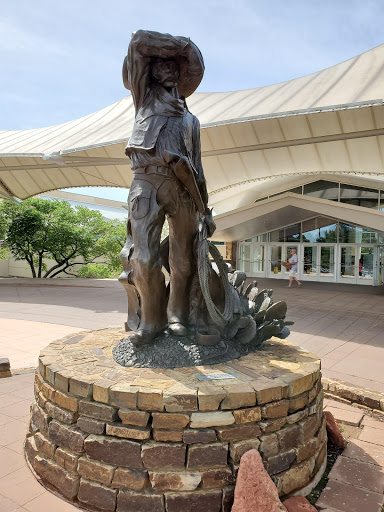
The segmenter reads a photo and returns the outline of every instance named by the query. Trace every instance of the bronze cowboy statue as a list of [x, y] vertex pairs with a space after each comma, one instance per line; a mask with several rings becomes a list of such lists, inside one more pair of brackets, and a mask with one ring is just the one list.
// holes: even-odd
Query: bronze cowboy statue
[[[133, 34], [123, 68], [124, 86], [131, 91], [135, 109], [135, 122], [125, 153], [130, 157], [134, 176], [129, 195], [129, 215], [126, 245], [121, 256], [126, 273], [120, 279], [125, 286], [128, 294], [128, 329], [136, 331], [129, 339], [136, 346], [151, 343], [158, 333], [167, 327], [173, 334], [186, 335], [190, 306], [191, 286], [196, 269], [194, 246], [200, 215], [204, 216], [208, 234], [212, 235], [215, 228], [211, 212], [207, 207], [208, 198], [201, 160], [200, 147], [200, 128], [198, 119], [188, 111], [185, 99], [195, 91], [202, 79], [204, 71], [203, 58], [197, 46], [187, 38], [141, 30]], [[170, 283], [168, 293], [162, 267], [163, 262], [160, 247], [161, 232], [166, 216], [169, 224], [169, 257]]]
[[[199, 120], [188, 110], [186, 100], [200, 84], [204, 71], [203, 58], [197, 46], [188, 38], [140, 30], [133, 34], [123, 66], [123, 79], [125, 87], [131, 91], [135, 110], [135, 121], [132, 133], [126, 148], [134, 175], [129, 195], [129, 212], [126, 243], [120, 255], [124, 270], [119, 279], [126, 289], [128, 297], [128, 318], [125, 330], [134, 331], [128, 339], [136, 349], [151, 344], [159, 334], [168, 329], [169, 334], [186, 337], [193, 334], [197, 343], [203, 345], [219, 344], [221, 337], [245, 343], [258, 343], [283, 329], [286, 309], [285, 303], [273, 303], [270, 290], [257, 291], [256, 282], [250, 284], [243, 293], [246, 276], [242, 271], [230, 274], [216, 247], [208, 241], [216, 228], [208, 202], [208, 197], [201, 159]], [[162, 228], [166, 218], [169, 224], [169, 236], [161, 243]], [[169, 272], [170, 280], [166, 287], [162, 266]], [[209, 254], [213, 257], [216, 268], [211, 265]]]

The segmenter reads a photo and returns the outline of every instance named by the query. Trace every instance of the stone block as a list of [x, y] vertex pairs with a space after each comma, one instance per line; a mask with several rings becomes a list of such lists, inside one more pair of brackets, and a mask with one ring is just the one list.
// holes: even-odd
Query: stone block
[[314, 385], [308, 392], [308, 397], [309, 403], [313, 401], [316, 397], [322, 388], [321, 381], [321, 379], [318, 379]]
[[232, 443], [231, 442], [229, 450], [231, 460], [232, 460], [233, 464], [239, 464], [242, 456], [248, 451], [252, 449], [258, 450], [261, 442], [257, 439], [251, 439], [249, 440], [245, 440]]
[[92, 382], [81, 379], [79, 379], [72, 377], [69, 382], [69, 394], [84, 398], [91, 398], [93, 393], [93, 386]]
[[85, 440], [84, 445], [85, 451], [90, 458], [116, 466], [123, 466], [132, 469], [142, 469], [141, 452], [141, 444], [136, 442], [120, 439], [111, 438], [103, 436], [91, 435]]
[[77, 413], [63, 409], [52, 403], [48, 401], [46, 403], [46, 410], [48, 415], [57, 420], [63, 423], [70, 425], [75, 423], [77, 419]]
[[166, 495], [165, 499], [167, 512], [218, 512], [221, 510], [222, 500], [222, 491], [202, 491], [200, 492], [172, 493]]
[[289, 450], [300, 445], [303, 441], [303, 437], [301, 429], [298, 425], [294, 424], [294, 425], [287, 426], [281, 430], [276, 433], [279, 441], [280, 449], [284, 451]]
[[43, 455], [49, 458], [53, 459], [56, 448], [56, 445], [54, 444], [45, 437], [43, 435], [41, 432], [37, 432], [34, 437], [36, 444], [37, 449], [40, 455]]
[[232, 471], [228, 468], [222, 468], [216, 469], [207, 470], [203, 472], [201, 477], [202, 483], [201, 487], [209, 489], [218, 488], [222, 489], [224, 487], [230, 485], [234, 483], [234, 477]]
[[10, 367], [10, 363], [8, 358], [0, 358], [0, 378], [10, 377], [11, 375]]
[[215, 430], [211, 429], [188, 429], [184, 430], [183, 437], [183, 441], [185, 444], [206, 443], [211, 443], [217, 441]]
[[104, 464], [99, 462], [93, 461], [85, 457], [81, 457], [78, 461], [78, 472], [80, 476], [88, 480], [95, 481], [99, 483], [107, 485], [111, 483], [115, 468], [114, 466]]
[[260, 445], [259, 450], [263, 458], [267, 459], [272, 456], [277, 454], [279, 450], [279, 445], [277, 435], [273, 433], [274, 434], [269, 434], [261, 436], [260, 439]]
[[76, 412], [78, 411], [78, 401], [77, 399], [66, 394], [60, 391], [56, 390], [55, 393], [54, 397], [54, 401], [58, 406], [71, 411]]
[[109, 511], [113, 512], [116, 506], [117, 490], [109, 488], [94, 482], [90, 482], [81, 478], [80, 485], [78, 495], [79, 502], [89, 505], [93, 507], [97, 507], [97, 509]]
[[97, 402], [100, 402], [108, 404], [109, 402], [109, 388], [114, 384], [113, 381], [107, 380], [100, 380], [93, 383], [93, 400]]
[[55, 397], [56, 390], [49, 384], [46, 382], [42, 381], [40, 391], [41, 389], [41, 391], [47, 400], [54, 401]]
[[279, 453], [276, 455], [268, 458], [266, 465], [267, 470], [270, 475], [274, 475], [282, 472], [288, 469], [295, 460], [296, 458], [296, 453], [294, 449], [292, 449], [287, 451]]
[[247, 408], [235, 410], [233, 411], [233, 415], [235, 419], [235, 423], [237, 424], [252, 423], [257, 422], [261, 420], [261, 408], [259, 407], [250, 407], [252, 408]]
[[151, 495], [142, 493], [138, 493], [131, 491], [121, 490], [118, 495], [117, 502], [117, 512], [164, 512], [164, 500], [162, 495]]
[[111, 422], [116, 421], [118, 417], [118, 413], [116, 408], [110, 406], [105, 404], [93, 402], [85, 400], [81, 400], [79, 403], [79, 415], [90, 417], [99, 420], [107, 422]]
[[207, 385], [200, 385], [198, 391], [198, 406], [200, 411], [216, 411], [220, 408], [220, 404], [227, 395], [226, 391], [222, 388], [217, 386]]
[[262, 405], [270, 402], [277, 401], [282, 399], [282, 386], [280, 385], [275, 386], [271, 387], [271, 382], [263, 380], [264, 381], [258, 381], [256, 380], [251, 383], [257, 394], [257, 404]]
[[321, 424], [321, 416], [319, 415], [314, 415], [306, 418], [300, 421], [298, 425], [302, 428], [303, 434], [303, 442], [305, 442], [309, 439], [315, 436], [315, 435], [319, 428]]
[[188, 468], [210, 468], [223, 466], [227, 467], [228, 451], [228, 445], [220, 443], [214, 443], [210, 444], [198, 444], [189, 446], [188, 452], [187, 465]]
[[46, 413], [34, 402], [31, 407], [31, 423], [36, 429], [41, 431], [46, 437], [48, 434], [49, 425], [52, 419], [53, 418]]
[[55, 374], [55, 387], [56, 389], [65, 393], [68, 393], [69, 389], [69, 383], [71, 376], [71, 372], [63, 370]]
[[120, 408], [118, 412], [118, 415], [124, 425], [131, 425], [145, 427], [147, 426], [149, 418], [149, 413], [144, 411], [126, 409]]
[[309, 409], [306, 409], [298, 411], [296, 413], [290, 414], [287, 416], [286, 420], [288, 424], [293, 424], [298, 422], [308, 416], [309, 412]]
[[165, 391], [163, 397], [165, 409], [168, 412], [187, 412], [198, 411], [197, 390], [188, 387], [181, 384], [176, 384]]
[[61, 495], [70, 500], [74, 499], [78, 493], [79, 485], [79, 477], [69, 473], [63, 468], [54, 462], [41, 457], [37, 455], [34, 461], [34, 468], [36, 472], [41, 478], [43, 481], [48, 482], [56, 488], [58, 489]]
[[254, 424], [242, 424], [228, 427], [224, 427], [216, 429], [217, 435], [219, 440], [224, 441], [235, 441], [243, 439], [255, 438], [261, 434], [261, 430], [259, 426]]
[[309, 373], [301, 377], [297, 378], [289, 383], [289, 396], [292, 397], [296, 396], [310, 390], [313, 387], [314, 379], [313, 373]]
[[309, 401], [309, 397], [308, 393], [305, 393], [300, 395], [290, 398], [289, 412], [290, 414], [303, 409], [308, 405]]
[[84, 449], [84, 441], [88, 436], [77, 427], [70, 427], [59, 423], [55, 420], [51, 420], [49, 427], [49, 434], [50, 440], [60, 447], [65, 448], [76, 453], [83, 453]]
[[282, 417], [284, 418], [268, 419], [258, 423], [259, 426], [263, 434], [264, 433], [270, 433], [275, 432], [283, 428], [284, 426], [287, 422], [287, 417]]
[[160, 411], [160, 412], [164, 410], [163, 393], [161, 390], [140, 388], [138, 392], [137, 405], [138, 409], [146, 411]]
[[126, 488], [139, 491], [145, 488], [148, 476], [147, 471], [132, 470], [128, 469], [121, 468], [117, 468], [114, 474], [112, 482], [112, 487], [122, 488]]
[[106, 424], [106, 434], [112, 436], [123, 438], [139, 440], [146, 440], [150, 438], [150, 432], [151, 432], [149, 428], [140, 427], [122, 426], [119, 424]]
[[127, 384], [121, 383], [123, 384], [115, 384], [109, 388], [109, 396], [110, 404], [120, 408], [137, 409], [137, 395], [139, 387]]
[[262, 418], [277, 418], [286, 417], [288, 413], [289, 407], [289, 400], [279, 400], [281, 401], [269, 403], [262, 407]]
[[152, 488], [156, 493], [160, 493], [168, 491], [191, 491], [196, 490], [200, 483], [202, 478], [201, 474], [197, 472], [186, 471], [180, 472], [153, 472], [149, 471], [149, 477]]
[[280, 474], [276, 477], [279, 481], [279, 488], [281, 485], [281, 491], [283, 495], [287, 495], [294, 491], [306, 486], [309, 483], [313, 467], [311, 465], [311, 461], [306, 461], [292, 467], [286, 471]]
[[183, 431], [181, 430], [153, 430], [152, 435], [153, 433], [153, 438], [155, 441], [164, 442], [182, 442], [183, 440]]
[[24, 449], [25, 449], [25, 454], [27, 459], [31, 465], [33, 467], [34, 467], [34, 463], [35, 457], [39, 454], [35, 440], [34, 436], [31, 436], [26, 438]]
[[98, 434], [100, 435], [105, 433], [105, 429], [106, 425], [104, 422], [96, 420], [91, 418], [85, 417], [79, 417], [77, 421], [77, 426], [84, 432], [91, 434]]
[[232, 412], [223, 412], [220, 411], [216, 412], [206, 412], [192, 413], [190, 427], [193, 428], [202, 428], [217, 427], [231, 425], [235, 423], [235, 419]]
[[249, 384], [245, 383], [240, 384], [233, 384], [229, 386], [223, 386], [227, 393], [227, 395], [221, 403], [221, 409], [223, 410], [238, 409], [242, 407], [248, 407], [256, 405], [256, 392]]
[[[38, 390], [41, 390], [42, 385], [44, 381], [39, 371], [36, 371], [34, 375], [34, 384], [37, 386]], [[0, 360], [1, 362], [1, 358]]]
[[364, 415], [363, 411], [356, 409], [352, 411], [343, 410], [335, 407], [331, 407], [327, 406], [325, 411], [331, 412], [333, 416], [338, 423], [342, 423], [353, 426], [358, 427], [363, 419]]
[[152, 442], [142, 445], [142, 459], [145, 469], [163, 469], [168, 468], [177, 469], [184, 468], [185, 464], [186, 450], [186, 446], [182, 444], [169, 444], [163, 443]]
[[158, 413], [152, 413], [152, 427], [156, 429], [181, 429], [185, 428], [188, 424], [190, 420], [190, 416], [185, 414], [180, 414]]
[[233, 504], [234, 498], [234, 486], [229, 486], [231, 487], [226, 487], [223, 489], [222, 506], [222, 512], [231, 512]]
[[303, 462], [301, 461], [307, 460], [314, 456], [317, 452], [319, 448], [320, 443], [318, 438], [313, 438], [302, 444], [301, 444], [297, 447], [296, 448], [296, 459], [298, 463]]
[[57, 448], [55, 452], [55, 461], [61, 466], [69, 472], [73, 473], [77, 471], [77, 466], [79, 457], [80, 456], [76, 454], [62, 448]]
[[46, 397], [40, 392], [36, 393], [36, 389], [35, 392], [35, 397], [36, 401], [40, 408], [45, 409], [46, 405], [48, 401]]
[[311, 504], [305, 497], [301, 496], [296, 496], [284, 501], [283, 504], [287, 510], [287, 512], [317, 512], [317, 509], [311, 505]]

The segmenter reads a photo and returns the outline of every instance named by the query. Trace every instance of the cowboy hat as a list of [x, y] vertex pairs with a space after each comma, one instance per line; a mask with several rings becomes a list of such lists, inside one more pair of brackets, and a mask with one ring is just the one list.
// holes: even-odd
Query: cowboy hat
[[[178, 91], [181, 96], [188, 97], [197, 89], [203, 77], [204, 71], [204, 62], [201, 52], [195, 44], [187, 38], [180, 36], [174, 37], [184, 44], [183, 55], [182, 54], [172, 57], [178, 65], [180, 70], [178, 82]], [[126, 89], [131, 90], [131, 85], [129, 79], [129, 63], [128, 56], [126, 56], [123, 63], [122, 76], [123, 74], [123, 82]]]

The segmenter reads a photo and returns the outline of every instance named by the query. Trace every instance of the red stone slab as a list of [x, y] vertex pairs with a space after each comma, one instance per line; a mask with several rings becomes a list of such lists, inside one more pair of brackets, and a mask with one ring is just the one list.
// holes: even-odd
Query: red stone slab
[[384, 489], [384, 469], [376, 465], [358, 461], [358, 460], [342, 456], [339, 456], [329, 475], [330, 479], [342, 482], [378, 493], [383, 493]]
[[339, 512], [380, 512], [384, 501], [384, 495], [365, 490], [340, 482], [333, 480], [329, 480], [319, 499], [315, 505], [321, 509], [332, 507]]
[[358, 460], [365, 463], [374, 464], [379, 466], [384, 467], [384, 451], [382, 447], [358, 439], [356, 440], [351, 440], [348, 444], [347, 448], [344, 451], [342, 456]]
[[362, 442], [363, 441], [374, 444], [384, 447], [384, 430], [380, 430], [375, 428], [369, 427], [364, 427], [361, 434], [359, 438]]

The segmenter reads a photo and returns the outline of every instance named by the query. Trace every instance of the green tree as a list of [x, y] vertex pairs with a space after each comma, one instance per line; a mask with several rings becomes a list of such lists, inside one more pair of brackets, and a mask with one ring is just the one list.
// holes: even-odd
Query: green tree
[[[62, 273], [69, 275], [77, 275], [73, 272], [84, 265], [92, 265], [98, 258], [103, 257], [103, 264], [117, 271], [121, 267], [119, 259], [119, 253], [124, 244], [125, 238], [125, 223], [121, 221], [113, 221], [105, 220], [100, 212], [81, 206], [72, 207], [68, 202], [56, 200], [45, 200], [38, 198], [32, 198], [17, 204], [6, 201], [0, 203], [0, 227], [5, 226], [6, 235], [3, 244], [17, 260], [26, 260], [31, 269], [32, 276], [38, 278], [52, 278]], [[54, 260], [53, 264], [48, 269], [46, 259]], [[74, 261], [80, 257], [81, 261]]]

